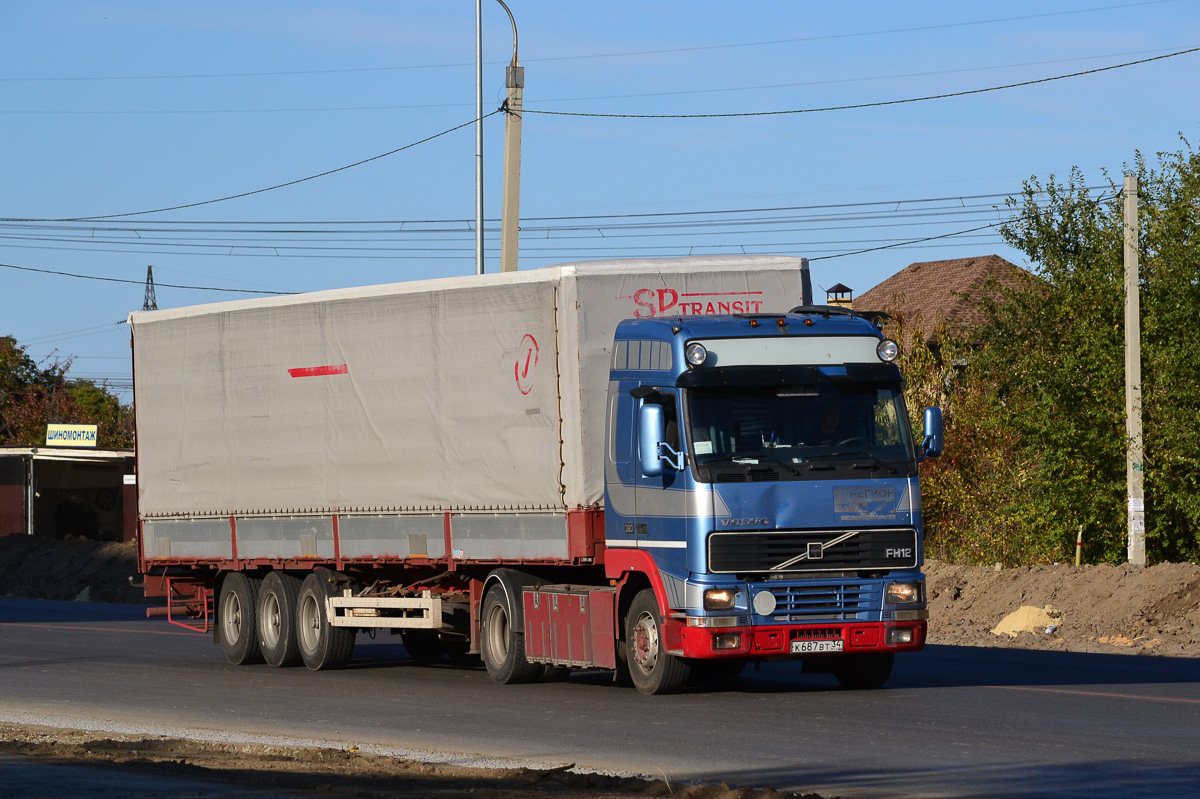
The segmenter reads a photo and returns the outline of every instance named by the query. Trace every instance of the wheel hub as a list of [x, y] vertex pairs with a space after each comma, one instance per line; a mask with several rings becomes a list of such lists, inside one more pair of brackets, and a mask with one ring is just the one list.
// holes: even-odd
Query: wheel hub
[[635, 662], [645, 672], [653, 672], [659, 653], [659, 640], [657, 626], [650, 614], [643, 614], [638, 620], [634, 629], [634, 640], [633, 645]]

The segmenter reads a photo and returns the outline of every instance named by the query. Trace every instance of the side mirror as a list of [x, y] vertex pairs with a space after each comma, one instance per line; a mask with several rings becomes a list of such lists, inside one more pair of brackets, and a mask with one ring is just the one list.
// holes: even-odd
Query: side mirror
[[678, 470], [682, 470], [683, 456], [670, 448], [665, 442], [665, 416], [662, 406], [655, 404], [645, 404], [639, 408], [637, 438], [642, 474], [648, 477], [658, 476], [664, 473], [666, 463]]
[[924, 424], [923, 439], [920, 449], [920, 461], [927, 457], [939, 457], [943, 451], [943, 419], [941, 409], [937, 407], [927, 407], [924, 411]]

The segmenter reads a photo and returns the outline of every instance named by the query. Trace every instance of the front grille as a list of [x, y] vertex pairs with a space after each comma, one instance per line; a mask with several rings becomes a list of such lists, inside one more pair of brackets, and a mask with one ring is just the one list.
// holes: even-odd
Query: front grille
[[[801, 585], [775, 586], [769, 588], [776, 601], [776, 608], [771, 618], [777, 622], [848, 621], [862, 620], [859, 615], [878, 605], [881, 600], [879, 583], [814, 583]], [[813, 638], [840, 637], [840, 631], [816, 630]]]
[[844, 628], [838, 627], [831, 628], [804, 628], [791, 630], [790, 640], [820, 640], [839, 639], [843, 637], [842, 632]]
[[715, 532], [708, 536], [709, 571], [715, 573], [853, 571], [913, 568], [917, 565], [917, 533], [911, 527], [867, 530], [761, 531]]

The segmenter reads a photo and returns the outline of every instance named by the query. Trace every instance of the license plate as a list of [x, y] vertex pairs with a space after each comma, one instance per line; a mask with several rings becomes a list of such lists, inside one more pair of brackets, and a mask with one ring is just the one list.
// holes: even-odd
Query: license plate
[[792, 654], [809, 653], [843, 652], [843, 640], [800, 640], [792, 641], [791, 646], [791, 650]]

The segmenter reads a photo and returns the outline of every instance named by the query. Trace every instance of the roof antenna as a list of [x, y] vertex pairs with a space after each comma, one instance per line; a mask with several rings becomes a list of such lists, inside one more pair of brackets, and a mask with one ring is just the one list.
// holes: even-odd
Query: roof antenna
[[157, 310], [154, 279], [151, 265], [147, 267], [143, 311]]

